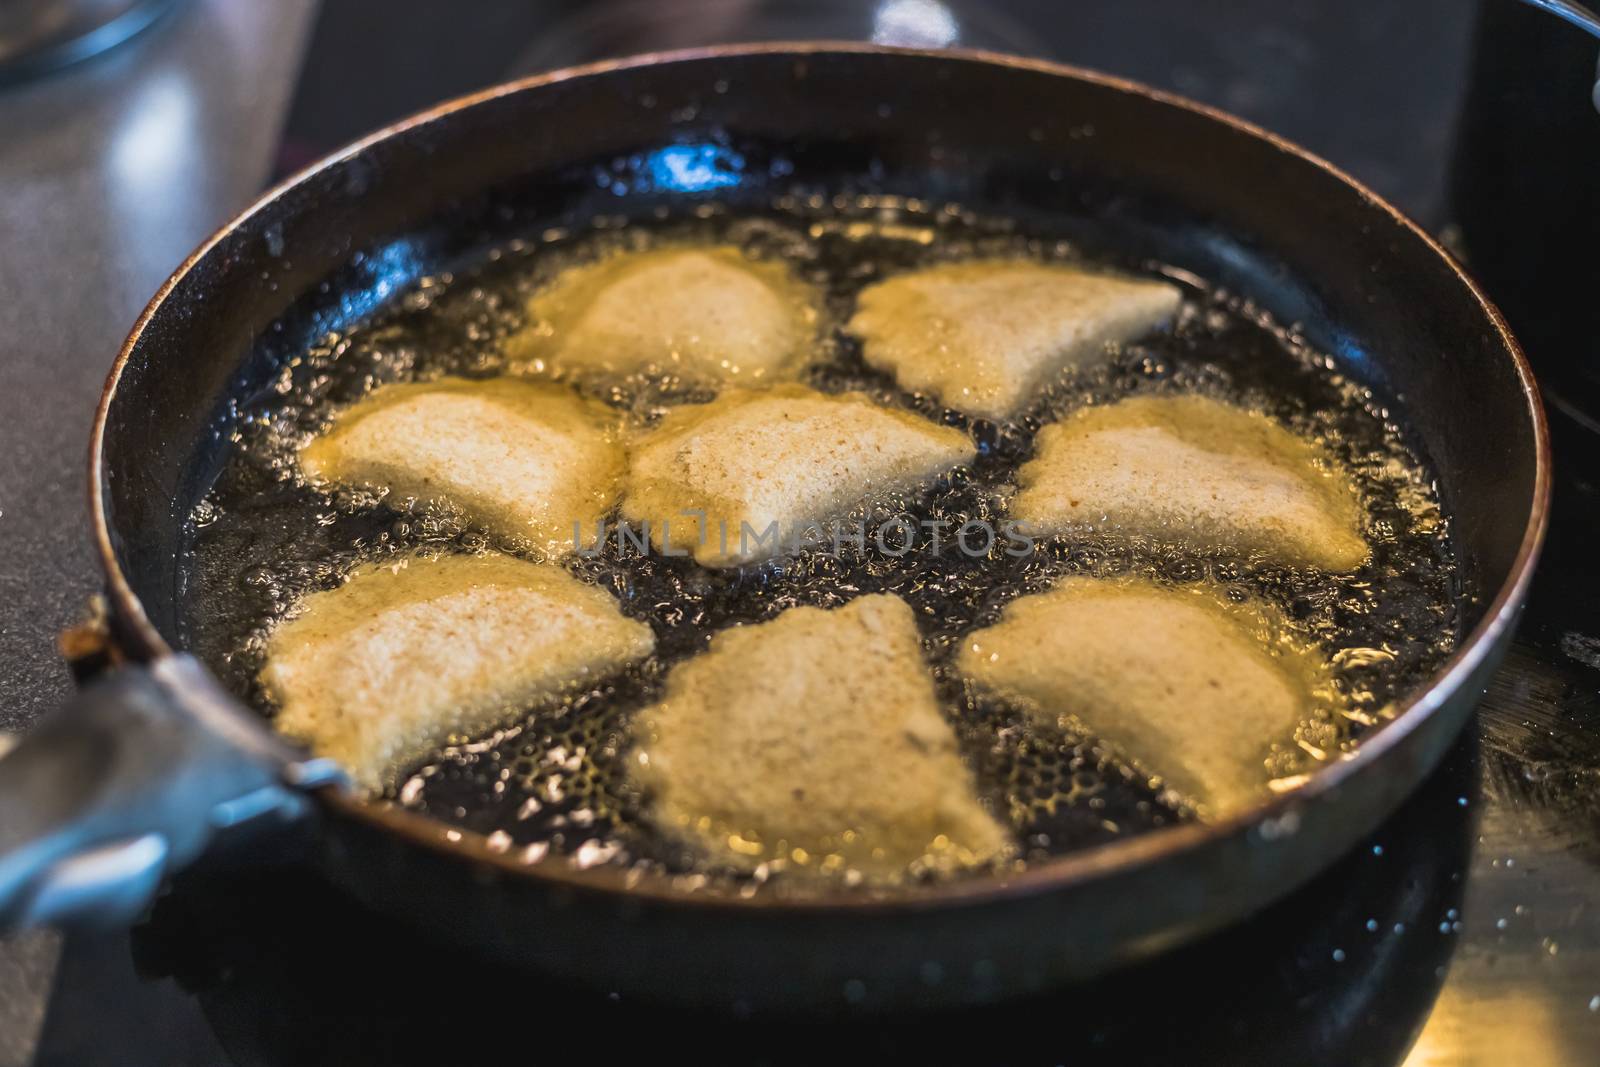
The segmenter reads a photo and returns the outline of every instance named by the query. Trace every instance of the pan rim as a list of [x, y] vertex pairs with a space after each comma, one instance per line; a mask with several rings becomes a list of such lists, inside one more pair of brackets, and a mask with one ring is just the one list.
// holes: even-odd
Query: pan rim
[[292, 188], [394, 136], [488, 101], [550, 85], [636, 68], [743, 56], [896, 55], [1009, 68], [1088, 82], [1192, 113], [1265, 143], [1329, 175], [1425, 245], [1470, 293], [1492, 327], [1496, 341], [1510, 354], [1534, 430], [1534, 482], [1528, 517], [1512, 566], [1479, 621], [1440, 668], [1404, 701], [1396, 715], [1345, 759], [1320, 768], [1301, 786], [1217, 822], [1180, 824], [1071, 852], [1016, 872], [860, 893], [799, 896], [725, 893], [682, 888], [669, 876], [602, 867], [581, 869], [565, 864], [522, 864], [511, 854], [490, 849], [486, 836], [331, 787], [317, 791], [320, 800], [339, 813], [425, 848], [568, 891], [648, 899], [685, 907], [839, 915], [986, 905], [1064, 889], [1238, 835], [1332, 794], [1430, 718], [1482, 665], [1521, 610], [1548, 527], [1552, 478], [1548, 422], [1531, 366], [1500, 312], [1446, 248], [1406, 214], [1340, 168], [1292, 142], [1225, 111], [1132, 80], [1072, 65], [975, 49], [918, 49], [845, 41], [770, 42], [678, 49], [605, 60], [522, 78], [451, 99], [371, 133], [275, 184], [200, 244], [165, 281], [139, 315], [111, 367], [98, 404], [89, 441], [89, 512], [95, 553], [102, 571], [118, 639], [134, 659], [146, 661], [175, 653], [152, 624], [117, 559], [106, 507], [104, 436], [121, 377], [148, 325], [177, 287], [222, 241]]

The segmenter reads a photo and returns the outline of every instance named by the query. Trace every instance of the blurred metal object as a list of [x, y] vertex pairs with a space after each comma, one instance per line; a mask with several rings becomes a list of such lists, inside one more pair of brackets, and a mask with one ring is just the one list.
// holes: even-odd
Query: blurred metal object
[[1586, 30], [1593, 35], [1600, 37], [1600, 17], [1583, 5], [1564, 0], [1525, 0], [1533, 6], [1552, 13], [1573, 25]]
[[884, 0], [873, 10], [872, 41], [880, 44], [930, 48], [950, 47], [959, 41], [961, 30], [960, 24], [949, 6], [936, 0]]
[[[1535, 7], [1550, 12], [1572, 25], [1584, 30], [1594, 37], [1600, 38], [1600, 17], [1586, 7], [1568, 0], [1525, 0]], [[1600, 110], [1600, 61], [1596, 63], [1596, 79], [1591, 91], [1591, 101], [1597, 110]]]
[[342, 782], [342, 773], [322, 761], [304, 761], [286, 741], [238, 729], [229, 698], [194, 659], [177, 655], [146, 670], [115, 671], [87, 688], [64, 708], [29, 731], [0, 762], [0, 935], [45, 926], [100, 928], [133, 922], [152, 902], [166, 874], [243, 830], [283, 829], [310, 815], [309, 789]]
[[1563, 0], [1481, 0], [1468, 88], [1460, 121], [1452, 176], [1451, 211], [1465, 256], [1522, 341], [1541, 385], [1553, 404], [1592, 429], [1600, 431], [1600, 304], [1595, 301], [1600, 271], [1592, 253], [1600, 239], [1600, 116], [1596, 112], [1596, 36], [1600, 36], [1600, 20], [1588, 8]]
[[172, 7], [176, 0], [8, 0], [0, 5], [0, 83], [32, 77], [106, 51], [139, 33]]

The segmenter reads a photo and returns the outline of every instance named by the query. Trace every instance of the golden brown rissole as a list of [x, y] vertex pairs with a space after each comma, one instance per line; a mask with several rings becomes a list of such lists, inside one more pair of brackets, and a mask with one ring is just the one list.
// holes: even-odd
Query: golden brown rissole
[[855, 871], [868, 880], [896, 880], [914, 864], [947, 871], [993, 859], [1010, 850], [1010, 836], [981, 805], [951, 729], [942, 717], [910, 607], [891, 595], [868, 595], [832, 611], [798, 606], [765, 623], [736, 627], [715, 635], [707, 652], [672, 669], [661, 701], [637, 717], [637, 776], [650, 793], [657, 824], [722, 862], [742, 867], [776, 861], [787, 867], [832, 872]]
[[[826, 395], [795, 384], [758, 392], [733, 389], [707, 404], [676, 408], [634, 446], [622, 513], [632, 524], [649, 523], [653, 542], [660, 548], [669, 532], [674, 550], [691, 549], [700, 564], [718, 567], [757, 561], [780, 553], [786, 541], [810, 524], [827, 524], [870, 497], [915, 488], [972, 459], [976, 450], [966, 434], [899, 410], [883, 407], [858, 394]], [[691, 512], [706, 515], [703, 528]]]
[[479, 380], [451, 379], [385, 386], [337, 414], [330, 428], [303, 447], [299, 461], [307, 480], [386, 491], [391, 501], [439, 501], [458, 509], [471, 524], [518, 544], [555, 557], [572, 551], [614, 504], [625, 462], [615, 416], [602, 405], [582, 398], [564, 386], [502, 378]]
[[1100, 580], [1074, 576], [1046, 592], [1017, 599], [1005, 608], [998, 623], [967, 636], [957, 657], [956, 668], [976, 686], [1022, 705], [1031, 715], [1053, 723], [1063, 714], [1154, 774], [1208, 815], [1223, 816], [1264, 795], [1270, 777], [1266, 763], [1272, 744], [1292, 745], [1294, 731], [1319, 700], [1335, 701], [1326, 657], [1310, 643], [1295, 638], [1270, 606], [1257, 602], [1233, 603], [1217, 584], [1207, 581], [1172, 588], [1133, 578]]
[[623, 616], [611, 594], [578, 580], [558, 566], [491, 554], [406, 558], [358, 569], [341, 588], [308, 594], [270, 634], [260, 680], [278, 708], [274, 724], [282, 732], [346, 766], [358, 786], [374, 791], [391, 783], [396, 774], [456, 736], [473, 737], [508, 723], [531, 707], [580, 692], [654, 649], [650, 627]]
[[815, 294], [779, 263], [753, 259], [732, 245], [613, 253], [595, 263], [569, 268], [530, 300], [531, 327], [512, 341], [513, 354], [525, 358], [547, 357], [554, 368], [581, 376], [622, 375], [649, 370], [700, 383], [774, 381], [797, 372], [806, 360], [817, 314]]
[[1041, 537], [1075, 529], [1142, 535], [1185, 542], [1197, 548], [1258, 554], [1272, 561], [1342, 572], [1360, 567], [1371, 551], [1361, 532], [1362, 510], [1354, 482], [1317, 443], [1300, 437], [1265, 416], [1198, 395], [1138, 397], [1083, 410], [1038, 433], [1035, 458], [1018, 471], [1019, 491], [1010, 504], [1010, 515]]
[[892, 373], [903, 388], [937, 396], [944, 404], [974, 416], [996, 420], [1017, 416], [1052, 378], [1065, 369], [1107, 361], [1110, 343], [1130, 341], [1172, 319], [1182, 298], [1172, 284], [1021, 260], [987, 259], [941, 265], [890, 278], [863, 291], [849, 329], [863, 340], [863, 356], [870, 365]]

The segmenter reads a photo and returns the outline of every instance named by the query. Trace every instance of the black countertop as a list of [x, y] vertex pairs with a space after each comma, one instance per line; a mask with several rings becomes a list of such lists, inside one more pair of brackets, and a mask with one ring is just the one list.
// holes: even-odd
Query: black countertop
[[[1600, 579], [1589, 545], [1600, 530], [1600, 440], [1558, 421], [1555, 529], [1513, 654], [1492, 683], [1475, 725], [1397, 817], [1315, 883], [1252, 922], [1133, 972], [1036, 1002], [934, 1019], [787, 1028], [698, 1017], [559, 990], [475, 964], [366, 914], [292, 868], [246, 881], [220, 872], [185, 884], [131, 937], [68, 940], [51, 980], [48, 947], [0, 945], [0, 1005], [49, 995], [36, 1061], [45, 1064], [391, 1064], [580, 1055], [601, 1061], [673, 1053], [776, 1062], [900, 1058], [947, 1062], [1109, 1062], [1560, 1065], [1600, 1063], [1600, 625], [1593, 619]], [[58, 698], [66, 682], [48, 644], [94, 582], [82, 544], [78, 462], [99, 378], [136, 306], [207, 227], [244, 202], [259, 182], [298, 55], [300, 5], [274, 5], [280, 23], [248, 5], [197, 1], [168, 28], [95, 65], [0, 95], [0, 128], [24, 130], [31, 154], [0, 144], [0, 190], [30, 192], [33, 218], [0, 199], [0, 337], [4, 337], [0, 479], [0, 723], [19, 728]], [[1343, 4], [1240, 0], [1222, 16], [1170, 0], [1065, 7], [1040, 0], [973, 6], [974, 43], [1047, 55], [1142, 79], [1236, 111], [1331, 157], [1434, 228], [1443, 225], [1446, 167], [1470, 34], [1470, 7], [1454, 0]], [[619, 51], [726, 35], [681, 17], [693, 4], [656, 3], [659, 25], [636, 17], [611, 23], [578, 4], [461, 5], [335, 0], [324, 6], [309, 45], [278, 158], [289, 167], [402, 113], [513, 73]], [[99, 94], [144, 84], [160, 62], [204, 91], [188, 167], [167, 169], [165, 186], [133, 187], [82, 139], [110, 135], [108, 127], [55, 131]], [[0, 1064], [33, 1042], [32, 1021], [0, 1006]], [[852, 34], [862, 5], [820, 3], [828, 34]], [[112, 249], [72, 225], [92, 205], [94, 223], [129, 234]], [[201, 20], [244, 51], [223, 61], [203, 47]], [[127, 123], [160, 107], [159, 99], [112, 108]], [[39, 247], [55, 248], [47, 279], [35, 265]]]

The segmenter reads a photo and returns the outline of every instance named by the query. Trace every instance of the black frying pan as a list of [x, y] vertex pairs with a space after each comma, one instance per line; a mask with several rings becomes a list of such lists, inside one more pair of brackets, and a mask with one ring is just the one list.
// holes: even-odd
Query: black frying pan
[[[210, 240], [167, 282], [136, 325], [109, 378], [91, 449], [93, 530], [108, 585], [103, 625], [71, 636], [79, 663], [126, 662], [0, 761], [0, 925], [135, 918], [170, 871], [265, 826], [310, 836], [323, 869], [365, 901], [526, 967], [650, 997], [758, 1008], [890, 1007], [986, 1000], [1090, 975], [1246, 915], [1328, 865], [1405, 798], [1461, 728], [1508, 641], [1545, 530], [1549, 452], [1535, 384], [1499, 316], [1452, 260], [1418, 227], [1325, 162], [1222, 114], [1128, 83], [1052, 65], [996, 57], [834, 45], [785, 45], [696, 52], [611, 63], [536, 78], [454, 102], [367, 139], [275, 190]], [[411, 278], [461, 262], [511, 234], [704, 197], [759, 206], [794, 185], [822, 191], [900, 194], [1051, 221], [1061, 233], [1091, 227], [1130, 257], [1158, 259], [1249, 297], [1383, 395], [1396, 398], [1438, 473], [1462, 572], [1465, 637], [1445, 667], [1347, 760], [1322, 768], [1305, 787], [1222, 823], [1181, 825], [1039, 863], [1020, 875], [818, 901], [696, 893], [606, 867], [525, 866], [489, 849], [482, 838], [341, 791], [333, 770], [289, 748], [175, 648], [184, 519], [221, 463], [230, 400], [250, 395], [316, 337], [370, 312]], [[708, 141], [737, 147], [738, 167], [714, 192], [634, 174], [627, 197], [596, 187], [594, 165]]]

